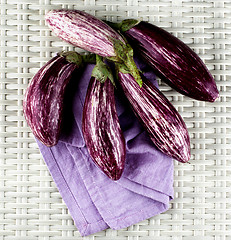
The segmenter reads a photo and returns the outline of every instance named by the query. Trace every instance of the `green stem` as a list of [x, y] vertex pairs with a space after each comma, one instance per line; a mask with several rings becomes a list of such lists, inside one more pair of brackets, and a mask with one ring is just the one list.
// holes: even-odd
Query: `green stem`
[[114, 86], [115, 86], [115, 84], [112, 72], [109, 66], [105, 63], [104, 62], [102, 57], [98, 55], [96, 55], [96, 64], [94, 68], [93, 67], [92, 76], [94, 77], [99, 81], [102, 83], [104, 83], [108, 78], [111, 81]]
[[95, 64], [96, 62], [96, 55], [91, 53], [89, 54], [81, 55], [78, 53], [74, 51], [66, 51], [68, 52], [63, 51], [59, 53], [59, 56], [65, 57], [68, 62], [77, 63], [75, 64], [80, 65], [84, 63], [90, 63]]
[[79, 66], [81, 66], [83, 64], [83, 60], [81, 55], [74, 51], [70, 51], [66, 52], [62, 51], [64, 52], [60, 52], [59, 55], [63, 57], [65, 57], [68, 62], [74, 63]]
[[95, 64], [96, 62], [96, 55], [94, 54], [85, 54], [87, 55], [82, 55], [83, 62], [86, 63], [90, 63]]
[[106, 23], [111, 27], [116, 30], [118, 30], [122, 32], [125, 32], [130, 29], [136, 25], [140, 23], [140, 21], [135, 19], [126, 19], [118, 23], [114, 23], [109, 21], [103, 21]]
[[128, 68], [130, 72], [133, 76], [139, 85], [141, 88], [142, 86], [142, 82], [143, 84], [140, 74], [140, 72], [135, 63], [132, 57], [128, 57], [126, 62], [125, 63], [126, 67]]
[[120, 29], [118, 29], [122, 32], [125, 32], [132, 28], [138, 24], [140, 23], [140, 21], [135, 19], [127, 19], [123, 20], [120, 24]]
[[97, 65], [104, 64], [103, 59], [103, 57], [98, 55], [94, 56], [96, 57], [96, 63]]
[[118, 60], [111, 59], [113, 58], [107, 58], [110, 60], [123, 64], [128, 68], [130, 72], [133, 76], [141, 88], [142, 86], [142, 80], [140, 75], [139, 70], [136, 65], [133, 58], [133, 50], [131, 46], [127, 43], [126, 38], [125, 40], [126, 44], [116, 39], [111, 39], [113, 42], [114, 48], [116, 55], [116, 59]]

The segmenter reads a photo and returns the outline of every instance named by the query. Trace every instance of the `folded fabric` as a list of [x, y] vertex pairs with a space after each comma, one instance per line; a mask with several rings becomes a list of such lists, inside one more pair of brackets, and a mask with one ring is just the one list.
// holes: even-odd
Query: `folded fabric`
[[[126, 142], [126, 160], [125, 169], [121, 178], [117, 181], [112, 181], [94, 164], [89, 155], [83, 139], [81, 128], [83, 106], [86, 93], [92, 70], [94, 65], [88, 64], [80, 77], [76, 78], [75, 83], [71, 83], [76, 87], [71, 87], [74, 92], [74, 96], [72, 99], [71, 111], [66, 111], [64, 119], [64, 128], [60, 140], [56, 146], [51, 147], [47, 147], [37, 140], [38, 145], [44, 159], [61, 195], [67, 206], [77, 228], [82, 236], [86, 236], [100, 231], [110, 227], [116, 230], [127, 227], [134, 224], [166, 211], [169, 207], [169, 202], [173, 197], [173, 160], [159, 151], [155, 147], [131, 110], [127, 101], [118, 91], [115, 92], [116, 96], [117, 111]], [[143, 71], [145, 76], [155, 84], [157, 84], [153, 72], [136, 59], [137, 66]]]

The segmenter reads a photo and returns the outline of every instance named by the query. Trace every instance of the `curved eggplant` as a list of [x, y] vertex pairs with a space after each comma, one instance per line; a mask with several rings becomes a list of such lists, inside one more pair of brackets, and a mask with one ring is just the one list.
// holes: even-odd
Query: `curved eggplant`
[[52, 10], [47, 13], [46, 17], [46, 21], [51, 30], [60, 38], [65, 41], [73, 45], [103, 57], [106, 57], [111, 60], [119, 62], [123, 62], [129, 69], [141, 87], [142, 81], [138, 70], [134, 62], [133, 57], [133, 50], [130, 46], [121, 35], [107, 24], [94, 16], [85, 12], [78, 10], [73, 10], [61, 9], [59, 10]]
[[119, 124], [119, 120], [116, 111], [114, 95], [114, 87], [111, 81], [107, 78], [105, 82], [101, 82], [94, 77], [91, 77], [86, 96], [83, 111], [82, 126], [82, 130], [86, 145], [90, 155], [92, 159], [95, 163], [107, 176], [113, 180], [118, 180], [121, 176], [123, 172], [125, 163], [125, 141]]
[[115, 39], [124, 43], [125, 43], [122, 37], [118, 33], [105, 23], [99, 19], [85, 12], [77, 10], [71, 10], [61, 9], [59, 10], [52, 10], [47, 13], [46, 17], [46, 21], [48, 25], [56, 35], [65, 41], [90, 52], [97, 54], [104, 57], [111, 57], [116, 55], [112, 39]]
[[[213, 102], [218, 98], [219, 94], [215, 81], [205, 65], [196, 53], [183, 42], [168, 32], [150, 23], [143, 21], [139, 22], [132, 19], [128, 19], [118, 25], [121, 30], [124, 31], [124, 35], [137, 52], [146, 60], [146, 62], [152, 66], [158, 76], [173, 88], [182, 94], [198, 100]], [[131, 25], [129, 28], [129, 22]]]
[[148, 133], [151, 139], [157, 148], [161, 151], [167, 155], [172, 157], [177, 160], [181, 162], [188, 162], [190, 159], [190, 140], [188, 132], [185, 124], [183, 120], [177, 111], [174, 107], [162, 93], [151, 83], [145, 77], [141, 75], [143, 80], [143, 84], [141, 89], [131, 74], [118, 71], [118, 76], [119, 82], [122, 87], [123, 91], [128, 99], [135, 114], [141, 122]]
[[42, 142], [45, 146], [53, 146], [57, 144], [59, 137], [61, 128], [63, 109], [63, 103], [66, 86], [67, 86], [74, 72], [79, 69], [80, 66], [75, 63], [68, 62], [65, 57], [61, 56], [55, 56], [42, 67], [35, 75], [32, 79], [27, 88], [23, 104], [23, 109], [25, 118], [35, 137]]

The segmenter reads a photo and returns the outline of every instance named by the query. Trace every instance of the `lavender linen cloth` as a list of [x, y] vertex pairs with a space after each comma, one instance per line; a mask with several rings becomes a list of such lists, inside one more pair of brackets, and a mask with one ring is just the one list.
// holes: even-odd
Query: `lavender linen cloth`
[[[126, 163], [124, 172], [121, 178], [117, 181], [110, 180], [93, 162], [90, 158], [84, 142], [81, 130], [82, 113], [85, 96], [93, 65], [87, 65], [80, 78], [76, 80], [75, 92], [72, 101], [73, 105], [71, 110], [65, 114], [64, 123], [65, 127], [62, 132], [61, 138], [57, 145], [52, 147], [47, 147], [37, 141], [40, 150], [56, 185], [61, 195], [67, 206], [77, 228], [82, 236], [86, 236], [100, 231], [109, 228], [117, 230], [134, 224], [166, 211], [169, 207], [169, 202], [173, 197], [173, 160], [160, 152], [155, 147], [132, 112], [123, 96], [116, 93], [117, 111], [126, 142]], [[147, 71], [143, 74], [155, 84], [153, 72], [147, 70], [145, 65], [137, 61], [138, 66], [143, 71]]]

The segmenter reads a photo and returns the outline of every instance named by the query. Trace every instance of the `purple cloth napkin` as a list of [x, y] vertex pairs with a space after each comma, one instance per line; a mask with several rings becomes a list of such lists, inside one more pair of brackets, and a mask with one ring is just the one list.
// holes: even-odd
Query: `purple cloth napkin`
[[[64, 121], [65, 127], [62, 132], [61, 138], [57, 145], [53, 147], [47, 147], [37, 141], [39, 147], [44, 159], [62, 197], [66, 204], [78, 230], [83, 237], [100, 231], [110, 227], [116, 230], [127, 227], [168, 210], [169, 202], [173, 197], [173, 160], [157, 150], [134, 115], [124, 97], [116, 91], [117, 110], [122, 129], [126, 140], [126, 163], [124, 172], [121, 178], [117, 181], [110, 180], [93, 162], [90, 158], [84, 142], [81, 129], [82, 113], [85, 96], [93, 65], [87, 65], [82, 74], [80, 79], [76, 78], [75, 85], [72, 89], [74, 93], [71, 110], [66, 112]], [[143, 71], [147, 71], [143, 74], [155, 84], [156, 84], [154, 73], [145, 68], [147, 67], [137, 60], [138, 67]]]

